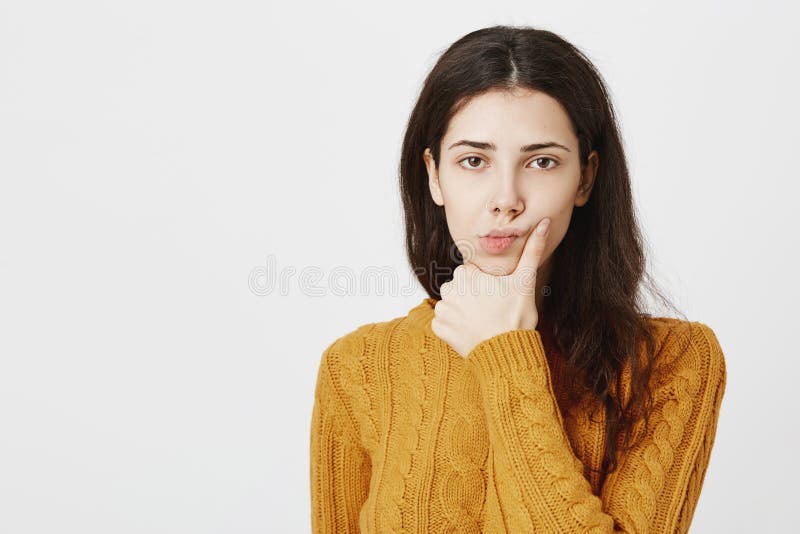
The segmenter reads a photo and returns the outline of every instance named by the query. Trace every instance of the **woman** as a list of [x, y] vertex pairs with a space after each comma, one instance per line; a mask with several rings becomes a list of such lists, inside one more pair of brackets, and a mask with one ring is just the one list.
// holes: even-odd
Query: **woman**
[[313, 532], [687, 532], [709, 461], [726, 380], [725, 360], [713, 331], [703, 323], [645, 313], [639, 289], [644, 286], [661, 295], [646, 279], [642, 238], [636, 220], [624, 152], [613, 108], [600, 74], [577, 48], [551, 32], [531, 28], [496, 26], [469, 33], [445, 51], [426, 80], [407, 126], [400, 169], [410, 263], [429, 296], [401, 318], [364, 325], [334, 341], [321, 356], [312, 418], [310, 476]]

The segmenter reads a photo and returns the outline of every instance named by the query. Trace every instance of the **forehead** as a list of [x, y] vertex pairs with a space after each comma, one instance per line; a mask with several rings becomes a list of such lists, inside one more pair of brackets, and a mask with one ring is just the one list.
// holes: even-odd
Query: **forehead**
[[518, 150], [517, 146], [547, 139], [559, 142], [568, 146], [577, 146], [577, 141], [569, 117], [561, 104], [547, 93], [525, 89], [516, 89], [512, 92], [507, 90], [495, 89], [472, 97], [452, 118], [445, 133], [443, 147], [449, 141], [465, 138], [475, 140], [495, 142], [500, 150], [504, 145], [511, 145]]

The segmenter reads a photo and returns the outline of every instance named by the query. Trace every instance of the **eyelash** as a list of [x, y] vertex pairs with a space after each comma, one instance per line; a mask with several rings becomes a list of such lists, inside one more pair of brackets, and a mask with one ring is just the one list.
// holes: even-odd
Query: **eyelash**
[[[555, 163], [555, 165], [549, 168], [537, 168], [537, 170], [545, 171], [546, 172], [551, 171], [560, 164], [553, 158], [548, 157], [544, 156], [540, 156], [531, 161], [535, 162], [542, 159], [549, 160]], [[479, 167], [466, 167], [460, 164], [464, 161], [471, 159], [478, 159], [484, 162], [483, 158], [476, 156], [467, 156], [457, 162], [461, 168], [468, 170], [479, 170]]]

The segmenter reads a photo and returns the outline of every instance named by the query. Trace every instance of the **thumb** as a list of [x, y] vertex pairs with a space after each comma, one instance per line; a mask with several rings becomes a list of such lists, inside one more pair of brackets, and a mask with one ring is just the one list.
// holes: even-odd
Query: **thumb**
[[549, 218], [543, 218], [529, 234], [521, 255], [514, 272], [515, 276], [520, 276], [527, 280], [534, 280], [536, 271], [540, 265], [542, 256], [545, 249], [546, 239], [548, 235], [550, 220]]

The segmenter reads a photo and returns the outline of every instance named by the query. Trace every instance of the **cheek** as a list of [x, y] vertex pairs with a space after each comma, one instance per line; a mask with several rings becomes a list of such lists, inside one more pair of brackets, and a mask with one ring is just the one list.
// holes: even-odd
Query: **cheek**
[[563, 211], [573, 205], [575, 196], [571, 181], [565, 176], [554, 176], [534, 183], [526, 193], [529, 206], [535, 206], [538, 212], [557, 214]]
[[442, 189], [442, 196], [444, 200], [444, 209], [451, 232], [457, 234], [459, 229], [462, 231], [470, 229], [473, 224], [482, 207], [480, 193], [474, 189], [444, 186]]
[[550, 191], [541, 191], [535, 192], [526, 198], [526, 209], [532, 212], [524, 218], [531, 224], [536, 225], [544, 218], [548, 216], [551, 220], [551, 225], [550, 236], [561, 235], [565, 232], [568, 226], [572, 211], [573, 203], [569, 196], [560, 191], [555, 194], [552, 190]]
[[561, 241], [566, 233], [570, 223], [574, 206], [574, 198], [570, 193], [569, 189], [561, 187], [554, 187], [540, 191], [535, 194], [531, 205], [535, 206], [535, 212], [534, 223], [538, 223], [543, 217], [551, 217], [551, 228], [545, 250], [545, 258], [549, 257]]
[[569, 201], [566, 204], [560, 207], [560, 211], [556, 212], [551, 212], [552, 222], [551, 230], [547, 242], [545, 250], [545, 259], [547, 259], [559, 245], [566, 234], [570, 224], [573, 206]]
[[[447, 199], [444, 207], [446, 222], [450, 236], [458, 249], [462, 257], [472, 257], [474, 254], [474, 246], [469, 242], [470, 233], [470, 229], [475, 218], [474, 214], [465, 209], [464, 205], [452, 201]], [[454, 251], [449, 251], [449, 253], [455, 260]]]
[[445, 204], [449, 203], [463, 210], [470, 208], [481, 195], [481, 188], [474, 183], [468, 180], [450, 176], [440, 176], [439, 184]]

